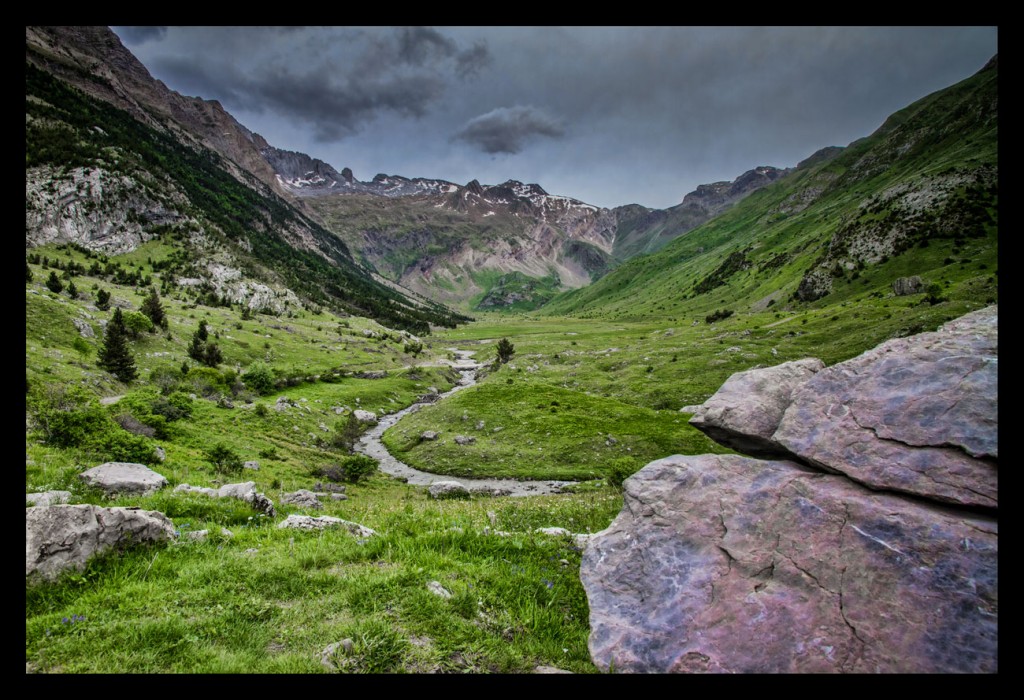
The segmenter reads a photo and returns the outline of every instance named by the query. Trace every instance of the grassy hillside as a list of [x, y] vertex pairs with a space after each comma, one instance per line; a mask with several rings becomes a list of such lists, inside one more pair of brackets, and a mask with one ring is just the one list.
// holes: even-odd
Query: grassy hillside
[[949, 314], [996, 300], [997, 292], [998, 213], [996, 68], [991, 68], [894, 114], [874, 135], [856, 142], [832, 158], [810, 164], [748, 196], [728, 212], [676, 240], [654, 255], [632, 259], [594, 284], [559, 296], [543, 308], [546, 314], [592, 318], [675, 318], [697, 320], [722, 308], [740, 315], [775, 314], [811, 313], [840, 305], [850, 313], [857, 309], [870, 316], [892, 302], [892, 283], [901, 276], [922, 276], [925, 288], [913, 300], [922, 301], [929, 285], [939, 285], [936, 295], [952, 304]]

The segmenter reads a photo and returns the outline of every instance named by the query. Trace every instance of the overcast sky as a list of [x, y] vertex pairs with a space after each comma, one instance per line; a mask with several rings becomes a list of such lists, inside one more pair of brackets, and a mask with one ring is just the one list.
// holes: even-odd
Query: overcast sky
[[659, 208], [672, 207], [699, 184], [731, 179], [760, 164], [789, 168], [821, 147], [847, 144], [874, 131], [891, 113], [928, 94], [970, 76], [998, 51], [995, 27], [860, 28], [666, 27], [432, 27], [261, 27], [114, 27], [121, 39], [155, 76], [180, 93], [219, 100], [235, 118], [279, 148], [304, 152], [367, 181], [378, 173], [497, 184], [509, 179], [539, 184], [548, 191], [608, 208], [632, 202]]

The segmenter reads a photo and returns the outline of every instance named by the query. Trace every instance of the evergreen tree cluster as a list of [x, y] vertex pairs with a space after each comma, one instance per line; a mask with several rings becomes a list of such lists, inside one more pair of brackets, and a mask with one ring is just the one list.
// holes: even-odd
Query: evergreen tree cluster
[[222, 354], [217, 344], [209, 341], [208, 336], [205, 319], [201, 319], [198, 327], [191, 340], [188, 350], [188, 355], [194, 360], [210, 367], [217, 367], [223, 360]]

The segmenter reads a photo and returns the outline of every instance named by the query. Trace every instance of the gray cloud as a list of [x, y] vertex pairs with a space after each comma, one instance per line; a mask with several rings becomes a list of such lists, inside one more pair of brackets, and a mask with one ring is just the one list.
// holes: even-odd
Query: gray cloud
[[118, 34], [127, 43], [135, 45], [144, 43], [148, 41], [163, 39], [167, 32], [167, 26], [125, 26], [123, 27], [118, 27]]
[[[151, 67], [179, 90], [221, 100], [227, 107], [257, 113], [272, 112], [306, 124], [316, 142], [328, 142], [355, 135], [367, 124], [386, 114], [418, 118], [427, 114], [456, 79], [475, 75], [490, 60], [486, 42], [480, 41], [463, 50], [457, 41], [428, 26], [379, 29], [351, 30], [288, 28], [246, 28], [235, 30], [222, 47], [201, 46], [204, 54], [184, 52], [171, 56], [158, 56], [151, 61]], [[289, 43], [274, 44], [275, 50], [243, 57], [239, 47], [266, 44], [270, 32], [288, 37]], [[220, 50], [223, 60], [213, 58]]]
[[522, 150], [526, 142], [540, 136], [556, 138], [565, 135], [564, 127], [557, 121], [536, 107], [528, 106], [501, 107], [469, 120], [453, 138], [466, 141], [486, 153], [493, 154], [502, 153], [515, 154]]
[[484, 41], [476, 41], [472, 47], [458, 53], [456, 60], [455, 72], [462, 78], [467, 78], [474, 77], [479, 74], [482, 69], [493, 63], [493, 59]]

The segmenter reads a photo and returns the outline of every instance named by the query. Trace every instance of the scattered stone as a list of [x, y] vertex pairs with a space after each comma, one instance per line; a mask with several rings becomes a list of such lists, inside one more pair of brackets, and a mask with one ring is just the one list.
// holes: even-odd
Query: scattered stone
[[204, 529], [204, 530], [191, 531], [184, 534], [185, 538], [191, 541], [205, 541], [209, 535], [209, 531]]
[[72, 495], [71, 492], [60, 490], [50, 490], [50, 491], [31, 493], [26, 494], [26, 507], [45, 507], [55, 505], [68, 503]]
[[341, 501], [348, 500], [348, 495], [341, 493], [331, 493], [330, 496], [332, 500]]
[[183, 483], [174, 488], [173, 492], [196, 493], [200, 493], [212, 497], [217, 497], [219, 492], [215, 489], [204, 487], [193, 486]]
[[377, 534], [371, 528], [330, 516], [309, 516], [292, 514], [278, 525], [279, 528], [291, 528], [309, 530], [321, 530], [331, 527], [344, 527], [352, 534], [358, 537], [366, 538]]
[[91, 338], [95, 337], [95, 332], [91, 324], [82, 319], [75, 318], [71, 320], [82, 338]]
[[174, 489], [175, 492], [186, 492], [202, 493], [210, 497], [227, 498], [235, 498], [247, 502], [255, 509], [265, 514], [269, 517], [275, 517], [274, 503], [263, 494], [257, 492], [255, 482], [251, 481], [224, 485], [216, 490], [204, 487], [197, 487], [186, 484], [181, 484]]
[[485, 426], [485, 422], [482, 420], [480, 420], [476, 423], [475, 428], [477, 430], [483, 430]]
[[165, 450], [161, 447], [158, 446], [154, 448], [154, 455], [157, 460], [162, 463], [166, 460], [166, 454]]
[[447, 590], [437, 581], [432, 581], [427, 584], [427, 589], [431, 592], [443, 598], [447, 599], [452, 597], [452, 594]]
[[388, 376], [387, 371], [383, 370], [379, 370], [375, 371], [367, 371], [359, 373], [352, 375], [357, 378], [364, 379], [371, 379], [373, 380], [386, 378]]
[[610, 436], [608, 436], [605, 442], [606, 447], [607, 446], [613, 446], [617, 444], [619, 442], [614, 437]]
[[223, 528], [220, 529], [220, 533], [223, 537], [228, 538], [233, 538], [234, 536], [233, 532], [226, 528], [221, 527]]
[[321, 482], [317, 481], [314, 486], [314, 491], [322, 491], [324, 492], [341, 494], [345, 493], [346, 489], [345, 485], [336, 484], [328, 482]]
[[231, 409], [235, 407], [233, 402], [227, 397], [222, 395], [218, 398], [217, 405], [222, 408]]
[[26, 508], [26, 579], [52, 581], [68, 570], [84, 571], [87, 561], [94, 555], [103, 551], [146, 543], [171, 540], [175, 537], [175, 529], [172, 523], [163, 513], [129, 508], [104, 508], [85, 504], [81, 505], [54, 505]]
[[456, 435], [454, 438], [455, 442], [460, 445], [470, 445], [476, 443], [476, 437], [470, 436]]
[[544, 528], [536, 528], [534, 532], [541, 534], [552, 536], [562, 536], [569, 537], [573, 535], [569, 530], [559, 527], [548, 527]]
[[113, 495], [122, 493], [145, 494], [155, 492], [168, 484], [167, 479], [158, 473], [141, 464], [118, 462], [107, 462], [82, 473], [78, 476], [86, 485], [100, 489], [108, 495]]
[[360, 409], [354, 410], [354, 415], [357, 421], [364, 423], [369, 423], [373, 424], [377, 422], [377, 417], [375, 413]]
[[339, 653], [351, 654], [354, 648], [354, 640], [348, 638], [328, 645], [320, 654], [320, 661], [321, 665], [329, 670], [338, 670], [340, 667], [336, 660]]
[[493, 497], [511, 496], [511, 490], [495, 486], [475, 486], [468, 490], [472, 493], [470, 494]]
[[420, 439], [426, 441], [435, 441], [438, 437], [438, 433], [435, 431], [425, 431], [420, 435]]
[[323, 507], [319, 500], [313, 492], [303, 489], [290, 493], [282, 494], [281, 499], [282, 503], [306, 508], [317, 509], [322, 509]]
[[451, 480], [446, 480], [442, 481], [436, 481], [429, 485], [428, 492], [430, 497], [436, 499], [459, 498], [467, 498], [471, 495], [466, 487], [459, 482]]
[[259, 470], [259, 461], [245, 461], [243, 465], [245, 469], [255, 470]]

